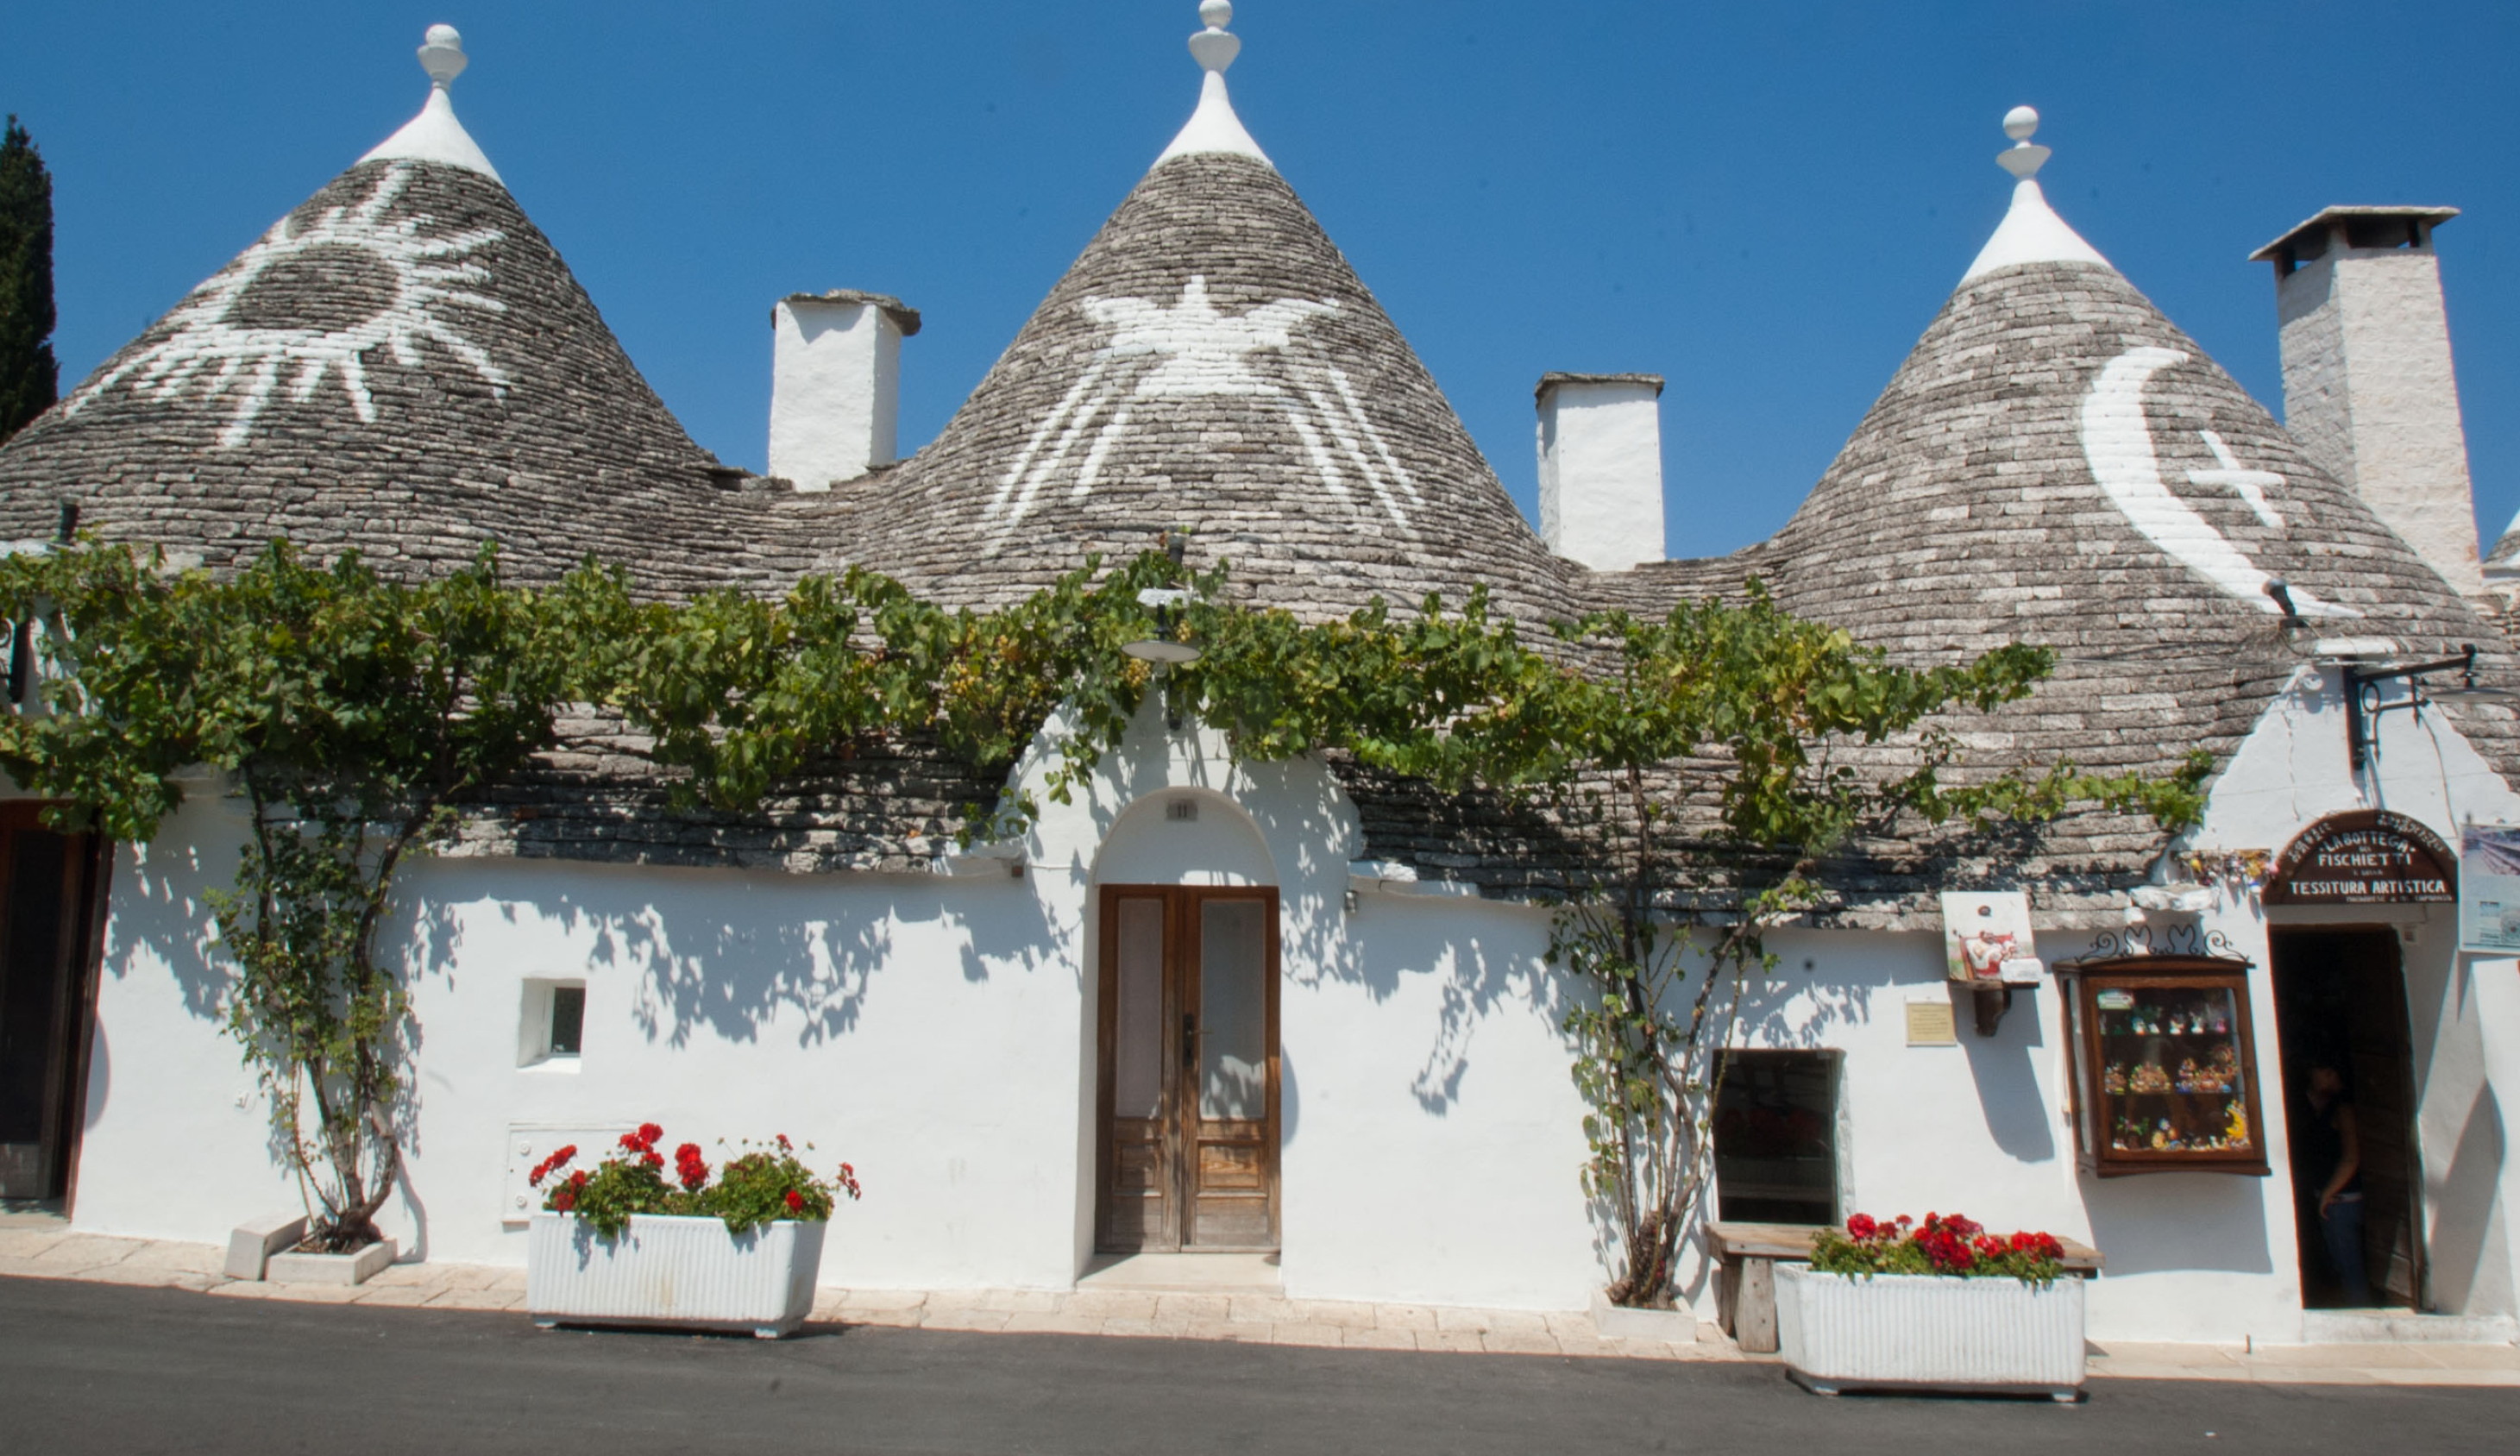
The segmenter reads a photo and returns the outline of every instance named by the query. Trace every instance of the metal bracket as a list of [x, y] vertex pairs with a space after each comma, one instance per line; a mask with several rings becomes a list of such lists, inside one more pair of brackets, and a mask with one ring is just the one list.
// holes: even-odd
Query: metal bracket
[[[2378, 720], [2382, 713], [2399, 709], [2417, 711], [2429, 700], [2423, 692], [2425, 676], [2454, 670], [2462, 673], [2462, 691], [2475, 692], [2474, 671], [2477, 648], [2472, 644], [2464, 644], [2460, 655], [2426, 663], [2389, 667], [2367, 667], [2347, 662], [2342, 669], [2346, 712], [2350, 772], [2362, 773], [2376, 752]], [[2408, 702], [2384, 705], [2380, 701], [2380, 684], [2403, 677], [2413, 690]]]

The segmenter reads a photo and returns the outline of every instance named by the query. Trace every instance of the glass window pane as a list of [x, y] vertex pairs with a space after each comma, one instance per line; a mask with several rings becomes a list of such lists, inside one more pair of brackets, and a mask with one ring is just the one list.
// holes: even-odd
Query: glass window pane
[[2100, 1045], [2101, 1138], [2115, 1152], [2246, 1152], [2255, 1145], [2248, 1120], [2238, 1018], [2230, 990], [2211, 987], [2102, 987], [2093, 993]]
[[1836, 1218], [1835, 1057], [1825, 1052], [1735, 1051], [1729, 1054], [1715, 1119], [1715, 1146], [1719, 1216], [1729, 1221], [1833, 1224]]
[[1117, 956], [1118, 974], [1114, 1116], [1129, 1118], [1150, 1118], [1158, 1115], [1163, 1054], [1162, 1000], [1163, 901], [1149, 898], [1132, 898], [1119, 901]]
[[552, 993], [552, 1012], [549, 1049], [552, 1055], [575, 1056], [580, 1054], [586, 992], [582, 986], [557, 986]]
[[1198, 1115], [1204, 1119], [1259, 1119], [1266, 1116], [1266, 1031], [1265, 904], [1249, 901], [1210, 901], [1200, 907], [1201, 1074]]

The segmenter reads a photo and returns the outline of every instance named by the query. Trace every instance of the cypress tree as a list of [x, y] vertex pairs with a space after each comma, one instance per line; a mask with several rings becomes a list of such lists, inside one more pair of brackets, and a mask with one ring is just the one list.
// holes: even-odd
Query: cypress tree
[[12, 113], [0, 138], [0, 440], [5, 440], [54, 403], [58, 396], [58, 365], [49, 341], [56, 320], [52, 277], [53, 223], [51, 179], [36, 147]]

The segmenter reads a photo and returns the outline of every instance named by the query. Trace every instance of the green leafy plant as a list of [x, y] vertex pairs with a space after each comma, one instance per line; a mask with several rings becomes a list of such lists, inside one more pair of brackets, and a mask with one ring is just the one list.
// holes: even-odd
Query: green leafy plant
[[698, 1144], [684, 1143], [675, 1150], [673, 1182], [665, 1176], [661, 1127], [652, 1122], [625, 1135], [593, 1169], [560, 1173], [579, 1153], [574, 1144], [558, 1149], [530, 1171], [530, 1186], [552, 1181], [542, 1206], [548, 1211], [582, 1217], [605, 1239], [619, 1238], [635, 1214], [717, 1216], [737, 1235], [777, 1220], [828, 1221], [839, 1193], [857, 1201], [863, 1192], [852, 1166], [843, 1162], [828, 1180], [807, 1168], [784, 1134], [763, 1145], [740, 1144], [745, 1150], [725, 1161], [710, 1183], [711, 1171]]
[[[1549, 953], [1578, 989], [1564, 1022], [1587, 1109], [1585, 1184], [1613, 1225], [1618, 1303], [1661, 1303], [1711, 1168], [1708, 1122], [1746, 985], [1775, 971], [1765, 932], [1823, 903], [1822, 864], [1859, 833], [2049, 817], [2078, 802], [2147, 813], [2170, 831], [2195, 820], [2212, 759], [2200, 753], [2170, 778], [2091, 775], [2063, 763], [1961, 776], [1951, 713], [1987, 711], [2029, 693], [2054, 663], [2043, 648], [2007, 645], [1963, 663], [1912, 669], [1779, 608], [1754, 581], [1741, 600], [1682, 603], [1662, 618], [1595, 613], [1527, 644], [1481, 592], [1319, 622], [1237, 601], [1226, 566], [1192, 572], [1161, 550], [1083, 566], [999, 611], [947, 610], [870, 571], [805, 579], [776, 600], [720, 592], [678, 602], [639, 598], [625, 575], [590, 564], [542, 591], [501, 582], [494, 554], [419, 586], [386, 581], [353, 555], [319, 567], [281, 544], [231, 577], [169, 571], [162, 556], [98, 545], [0, 558], [0, 609], [40, 626], [43, 711], [0, 717], [0, 769], [111, 835], [146, 843], [180, 800], [179, 772], [200, 764], [233, 774], [251, 822], [236, 883], [212, 904], [234, 971], [227, 1023], [263, 1081], [283, 1154], [308, 1190], [323, 1247], [362, 1244], [399, 1170], [413, 1025], [405, 970], [381, 958], [378, 939], [401, 865], [449, 842], [462, 813], [553, 745], [563, 705], [602, 704], [647, 737], [682, 804], [742, 811], [825, 754], [870, 739], [922, 739], [990, 773], [1039, 750], [1048, 798], [1061, 803], [1124, 738], [1149, 692], [1223, 732], [1239, 760], [1342, 752], [1371, 769], [1519, 800], [1556, 822], [1589, 859], [1559, 904]], [[971, 806], [966, 837], [1014, 834], [1040, 811], [1012, 774], [995, 802]], [[1198, 641], [1199, 659], [1156, 677], [1124, 648], [1160, 631]], [[596, 1197], [594, 1215], [675, 1191], [627, 1162]], [[730, 1173], [730, 1187], [770, 1188], [790, 1170], [770, 1154]], [[1187, 595], [1169, 617], [1142, 598], [1150, 587]]]
[[15, 612], [43, 621], [44, 711], [0, 719], [0, 762], [30, 791], [63, 799], [112, 836], [146, 843], [178, 801], [175, 772], [199, 764], [232, 774], [249, 821], [234, 887], [207, 897], [232, 974], [221, 1010], [268, 1100], [275, 1143], [309, 1198], [311, 1247], [346, 1252], [379, 1238], [373, 1219], [401, 1170], [402, 1067], [415, 1032], [403, 976], [381, 958], [378, 941], [399, 866], [453, 837], [457, 803], [503, 780], [551, 741], [556, 711], [579, 693], [569, 589], [543, 594], [503, 584], [492, 552], [437, 580], [411, 587], [384, 580], [353, 553], [319, 567], [280, 543], [228, 580], [167, 570], [162, 557], [114, 547], [13, 557], [0, 564], [0, 596]]
[[[2075, 801], [2152, 807], [2166, 829], [2193, 821], [2209, 758], [2192, 759], [2182, 783], [2017, 768], [1959, 786], [1946, 781], [1961, 744], [1938, 720], [1958, 710], [1987, 711], [2028, 695], [2054, 666], [2046, 649], [2007, 645], [1961, 663], [1919, 669], [1899, 665], [1837, 629], [1790, 616], [1753, 580], [1741, 600], [1681, 603], [1659, 620], [1606, 612], [1558, 626], [1563, 643], [1607, 659], [1594, 671], [1557, 676], [1546, 707], [1555, 757], [1546, 776], [1556, 812], [1598, 846], [1594, 874], [1564, 897], [1554, 920], [1549, 957], [1583, 987], [1562, 1020], [1576, 1050], [1572, 1076], [1587, 1105], [1584, 1187], [1604, 1210], [1617, 1243], [1607, 1299], [1624, 1306], [1668, 1304], [1680, 1243], [1697, 1218], [1713, 1167], [1712, 1116], [1747, 987], [1777, 972], [1766, 933], [1823, 903], [1820, 866], [1860, 831], [1886, 835], [1902, 817], [1915, 825], [2048, 818]], [[1883, 749], [1896, 749], [1901, 766], [1884, 768]]]

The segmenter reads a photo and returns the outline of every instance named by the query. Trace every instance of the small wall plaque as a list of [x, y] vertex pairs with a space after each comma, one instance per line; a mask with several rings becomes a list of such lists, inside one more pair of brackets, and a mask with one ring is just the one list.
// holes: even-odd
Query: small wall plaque
[[1918, 999], [1906, 1002], [1907, 1043], [1912, 1046], [1944, 1046], [1957, 1044], [1956, 1021], [1953, 1008], [1948, 999]]

